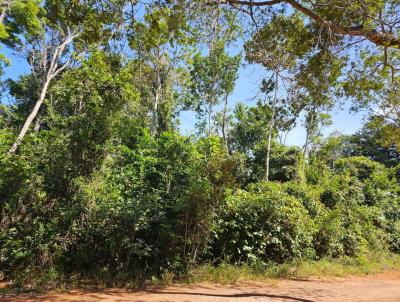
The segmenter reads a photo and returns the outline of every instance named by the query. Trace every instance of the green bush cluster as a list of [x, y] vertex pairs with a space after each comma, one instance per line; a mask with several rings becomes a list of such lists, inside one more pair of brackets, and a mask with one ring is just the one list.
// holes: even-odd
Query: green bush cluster
[[[21, 156], [15, 161], [3, 156], [2, 185], [2, 225], [0, 236], [0, 255], [1, 271], [9, 278], [19, 278], [51, 269], [63, 275], [78, 274], [89, 276], [116, 276], [121, 279], [134, 277], [140, 280], [170, 270], [178, 275], [185, 273], [188, 267], [196, 262], [207, 244], [209, 236], [225, 200], [227, 188], [234, 188], [241, 157], [228, 156], [217, 138], [194, 141], [190, 138], [167, 132], [156, 139], [150, 137], [147, 131], [136, 129], [130, 137], [125, 137], [124, 144], [106, 146], [108, 154], [90, 176], [78, 175], [69, 181], [57, 173], [66, 173], [69, 167], [59, 167], [54, 158], [54, 166], [46, 162], [53, 156], [51, 147], [34, 164]], [[67, 148], [66, 141], [53, 140], [49, 145], [56, 144], [60, 151]], [[68, 161], [64, 158], [62, 162], [73, 166], [72, 159]], [[51, 186], [45, 183], [54, 179]], [[48, 169], [43, 170], [39, 167], [45, 165]], [[64, 178], [64, 183], [57, 184]], [[32, 150], [41, 147], [33, 146]]]
[[185, 274], [191, 266], [203, 262], [245, 264], [283, 263], [299, 259], [339, 258], [343, 256], [355, 257], [369, 251], [380, 250], [400, 251], [400, 207], [399, 188], [395, 170], [362, 157], [343, 158], [335, 161], [333, 168], [324, 167], [325, 171], [317, 184], [314, 180], [295, 180], [284, 182], [255, 182], [243, 187], [243, 156], [227, 153], [218, 138], [196, 140], [169, 131], [154, 139], [146, 130], [134, 127], [117, 144], [105, 144], [107, 149], [100, 165], [94, 167], [91, 174], [75, 174], [76, 164], [68, 151], [73, 143], [73, 137], [66, 138], [57, 133], [49, 133], [38, 142], [32, 141], [29, 151], [10, 159], [6, 154], [1, 157], [1, 208], [0, 257], [1, 271], [7, 278], [24, 280], [30, 276], [46, 274], [46, 279], [64, 276], [92, 276], [124, 280], [134, 278], [139, 280], [169, 272], [176, 276]]
[[[54, 103], [46, 105], [46, 114], [42, 114], [38, 131], [30, 131], [15, 154], [8, 154], [15, 133], [23, 119], [17, 114], [24, 106], [2, 111], [0, 118], [0, 274], [7, 280], [45, 282], [62, 278], [94, 278], [143, 281], [154, 276], [180, 276], [186, 274], [192, 267], [202, 263], [264, 264], [273, 263], [283, 264], [301, 259], [312, 260], [325, 258], [356, 257], [372, 250], [400, 252], [400, 203], [399, 166], [382, 164], [365, 157], [337, 154], [321, 146], [315, 147], [306, 160], [299, 148], [281, 145], [275, 139], [272, 145], [270, 182], [263, 181], [265, 165], [266, 146], [265, 131], [257, 126], [262, 120], [256, 115], [244, 118], [234, 126], [227, 142], [216, 136], [186, 136], [173, 129], [151, 135], [147, 124], [149, 116], [143, 113], [140, 94], [128, 69], [100, 53], [92, 56], [78, 68], [69, 70], [50, 88]], [[26, 102], [31, 83], [27, 77], [13, 87], [15, 96]]]
[[398, 251], [399, 213], [398, 208], [399, 202], [398, 183], [391, 170], [378, 163], [362, 157], [353, 157], [336, 160], [334, 169], [321, 178], [319, 184], [297, 182], [292, 181], [284, 183], [258, 183], [248, 186], [247, 190], [239, 190], [228, 197], [226, 207], [222, 213], [212, 238], [209, 255], [213, 261], [230, 261], [234, 263], [263, 262], [281, 262], [302, 258], [310, 259], [337, 258], [344, 256], [355, 257], [365, 252], [389, 249]]

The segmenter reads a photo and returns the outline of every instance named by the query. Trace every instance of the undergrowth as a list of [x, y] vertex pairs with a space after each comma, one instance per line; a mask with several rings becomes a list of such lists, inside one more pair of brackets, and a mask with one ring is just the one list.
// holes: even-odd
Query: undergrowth
[[390, 271], [400, 271], [400, 255], [389, 254], [387, 255], [365, 255], [354, 258], [345, 257], [338, 259], [324, 259], [316, 261], [306, 260], [300, 260], [283, 264], [244, 264], [239, 266], [223, 263], [217, 266], [206, 264], [198, 267], [192, 270], [189, 277], [184, 281], [194, 283], [202, 282], [223, 283], [231, 283], [249, 281], [265, 281], [271, 279], [304, 279], [314, 277], [344, 277], [352, 275], [364, 275], [373, 274]]
[[[299, 279], [322, 278], [356, 276], [366, 275], [392, 271], [400, 271], [400, 255], [394, 254], [383, 254], [379, 255], [367, 254], [356, 258], [344, 257], [337, 259], [324, 259], [316, 261], [308, 260], [301, 260], [280, 264], [253, 263], [237, 265], [222, 263], [218, 265], [205, 264], [192, 268], [186, 276], [178, 277], [171, 272], [166, 271], [158, 277], [154, 276], [144, 282], [131, 279], [119, 280], [114, 276], [93, 276], [89, 278], [81, 279], [77, 276], [61, 277], [55, 277], [53, 273], [40, 276], [35, 280], [31, 279], [30, 285], [14, 283], [0, 289], [0, 295], [10, 294], [15, 295], [31, 292], [42, 293], [51, 290], [64, 291], [74, 289], [92, 290], [97, 291], [108, 288], [122, 288], [133, 289], [162, 287], [177, 284], [189, 284], [205, 282], [224, 284], [257, 281], [267, 282], [276, 279]], [[43, 280], [51, 276], [51, 280]]]

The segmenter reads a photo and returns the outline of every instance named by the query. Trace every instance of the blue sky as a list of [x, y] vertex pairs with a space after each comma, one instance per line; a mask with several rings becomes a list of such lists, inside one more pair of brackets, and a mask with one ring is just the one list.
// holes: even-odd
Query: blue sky
[[[240, 102], [249, 105], [254, 104], [258, 100], [254, 98], [258, 94], [260, 80], [269, 74], [261, 67], [253, 65], [247, 65], [241, 67], [235, 89], [229, 100], [230, 107], [233, 108], [236, 103]], [[333, 125], [326, 129], [323, 134], [327, 135], [335, 131], [338, 131], [344, 134], [351, 134], [357, 131], [362, 126], [363, 113], [354, 114], [349, 112], [350, 104], [345, 102], [342, 108], [335, 108], [331, 113], [332, 115]], [[6, 48], [2, 48], [1, 52], [11, 59], [12, 64], [5, 69], [5, 74], [2, 79], [9, 78], [16, 79], [21, 75], [29, 72], [29, 66], [23, 58], [12, 52]], [[287, 145], [292, 145], [303, 146], [305, 139], [305, 131], [300, 119], [295, 128], [289, 134], [286, 141]], [[194, 133], [195, 115], [191, 112], [182, 112], [180, 118], [182, 133]], [[241, 51], [241, 47], [239, 46], [230, 50], [233, 54]], [[7, 102], [7, 99], [3, 99], [2, 102]]]
[[[260, 85], [260, 80], [267, 75], [266, 71], [261, 67], [252, 65], [241, 68], [236, 88], [229, 102], [233, 104], [239, 101], [246, 104], [252, 102], [246, 102], [246, 100], [256, 95]], [[354, 114], [349, 111], [351, 105], [349, 102], [345, 102], [341, 109], [337, 107], [331, 112], [333, 124], [328, 128], [324, 130], [324, 134], [328, 135], [333, 132], [338, 131], [344, 134], [351, 134], [356, 132], [362, 125], [363, 113]], [[295, 128], [288, 135], [286, 143], [289, 145], [293, 145], [302, 146], [304, 143], [306, 134], [300, 118]]]
[[[235, 89], [233, 93], [229, 98], [229, 102], [230, 108], [233, 108], [236, 103], [240, 102], [248, 105], [252, 105], [256, 103], [259, 89], [262, 78], [268, 77], [271, 75], [260, 66], [254, 65], [245, 65], [241, 67]], [[339, 132], [343, 134], [353, 134], [359, 129], [360, 129], [363, 123], [363, 113], [350, 113], [350, 102], [344, 102], [341, 108], [337, 107], [333, 109], [330, 113], [332, 116], [333, 125], [324, 130], [324, 135], [328, 135], [333, 132]], [[290, 145], [303, 146], [306, 134], [303, 126], [302, 125], [302, 118], [300, 117], [295, 128], [289, 133], [286, 140], [286, 144]], [[195, 115], [191, 112], [181, 113], [181, 130], [185, 133], [192, 133], [195, 120]], [[229, 53], [232, 55], [236, 54], [242, 50], [241, 45], [229, 48]]]

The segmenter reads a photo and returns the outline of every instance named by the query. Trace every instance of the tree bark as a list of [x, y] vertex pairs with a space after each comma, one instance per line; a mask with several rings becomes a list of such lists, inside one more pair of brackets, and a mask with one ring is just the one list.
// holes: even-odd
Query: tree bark
[[[36, 116], [46, 96], [48, 88], [50, 84], [51, 80], [61, 73], [64, 69], [68, 67], [71, 62], [70, 59], [59, 67], [59, 61], [63, 54], [68, 44], [72, 42], [74, 38], [78, 36], [78, 34], [71, 33], [68, 27], [68, 34], [59, 46], [55, 47], [54, 51], [52, 55], [50, 64], [47, 70], [44, 70], [46, 74], [40, 93], [39, 97], [35, 104], [34, 108], [27, 118], [14, 143], [10, 149], [8, 153], [10, 154], [14, 154], [18, 148], [26, 134], [28, 130]], [[43, 59], [47, 61], [47, 51], [42, 53]]]
[[274, 127], [275, 111], [275, 105], [273, 108], [270, 124], [269, 127], [268, 141], [267, 146], [267, 153], [265, 163], [265, 181], [269, 181], [270, 163], [271, 146], [273, 127]]
[[162, 100], [163, 84], [162, 76], [163, 70], [162, 55], [159, 50], [158, 48], [157, 50], [157, 61], [155, 64], [155, 77], [156, 77], [153, 85], [154, 93], [154, 97], [153, 104], [151, 121], [150, 126], [150, 132], [151, 136], [153, 136], [157, 135], [159, 129], [158, 124], [159, 124], [158, 117], [158, 111], [159, 105]]
[[272, 135], [273, 129], [275, 122], [276, 106], [277, 102], [278, 84], [278, 74], [276, 71], [275, 78], [275, 89], [273, 102], [272, 107], [272, 112], [271, 119], [269, 125], [269, 129], [267, 147], [267, 152], [265, 162], [265, 173], [264, 177], [265, 181], [269, 181], [270, 167], [270, 157], [271, 151]]
[[229, 151], [228, 144], [226, 134], [226, 117], [227, 111], [228, 99], [228, 95], [225, 96], [225, 101], [223, 113], [222, 128], [222, 132], [224, 143], [225, 149], [228, 154]]
[[314, 122], [315, 114], [314, 109], [311, 113], [311, 120], [309, 121], [309, 125], [307, 125], [306, 138], [303, 151], [304, 162], [306, 162], [308, 158], [310, 139], [311, 141], [312, 130], [314, 127]]
[[212, 121], [212, 110], [213, 110], [212, 108], [214, 100], [212, 97], [210, 101], [209, 100], [208, 109], [208, 137], [211, 137], [212, 131], [212, 125], [211, 127]]
[[154, 99], [153, 107], [152, 112], [152, 116], [150, 128], [150, 133], [153, 137], [154, 136], [157, 134], [158, 116], [158, 110], [160, 95], [160, 89], [161, 88], [157, 87], [155, 92]]
[[24, 124], [17, 138], [9, 151], [9, 155], [15, 153], [22, 141], [32, 123], [36, 116], [45, 98], [51, 79], [50, 77], [47, 77], [41, 89], [40, 95], [32, 111], [29, 115]]
[[41, 121], [39, 117], [37, 117], [36, 120], [33, 131], [37, 133], [38, 132], [39, 132], [41, 125]]

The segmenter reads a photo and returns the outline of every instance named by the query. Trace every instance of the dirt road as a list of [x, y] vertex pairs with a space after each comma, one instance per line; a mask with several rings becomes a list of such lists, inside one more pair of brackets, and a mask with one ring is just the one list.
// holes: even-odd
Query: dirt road
[[1, 302], [19, 301], [26, 302], [72, 302], [83, 301], [91, 302], [95, 301], [106, 302], [184, 302], [192, 301], [207, 302], [211, 301], [226, 302], [245, 302], [256, 301], [261, 302], [265, 301], [278, 302], [350, 302], [400, 302], [400, 273], [386, 273], [378, 275], [363, 277], [354, 277], [343, 279], [315, 280], [296, 281], [292, 280], [272, 281], [268, 283], [248, 283], [229, 285], [200, 284], [188, 286], [177, 286], [160, 289], [135, 292], [115, 289], [96, 292], [89, 292], [75, 291], [59, 294], [55, 293], [41, 296], [24, 296], [4, 297], [0, 298]]

